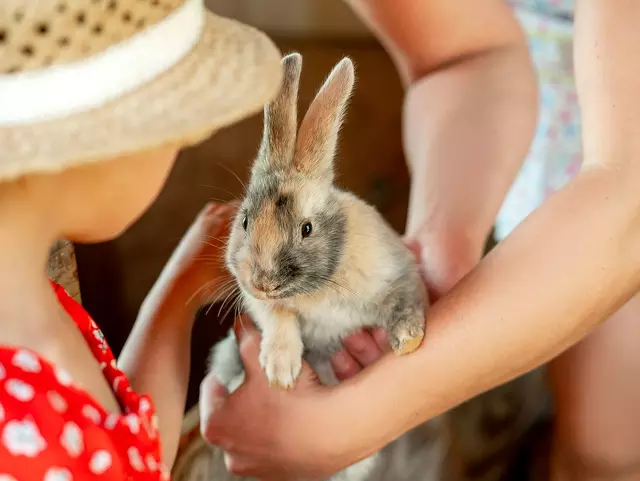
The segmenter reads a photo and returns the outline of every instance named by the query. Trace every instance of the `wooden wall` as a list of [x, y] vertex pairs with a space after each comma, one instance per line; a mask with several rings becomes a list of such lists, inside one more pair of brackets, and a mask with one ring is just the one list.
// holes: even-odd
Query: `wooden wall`
[[205, 0], [208, 7], [217, 14], [239, 20], [267, 32], [272, 36], [283, 38], [371, 38], [371, 33], [359, 20], [344, 0]]

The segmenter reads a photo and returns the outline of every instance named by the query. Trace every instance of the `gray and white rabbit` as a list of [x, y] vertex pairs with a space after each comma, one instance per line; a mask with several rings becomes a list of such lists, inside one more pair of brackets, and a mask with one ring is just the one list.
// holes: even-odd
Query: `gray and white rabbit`
[[[279, 95], [265, 108], [263, 138], [243, 203], [232, 226], [226, 254], [227, 266], [237, 281], [244, 306], [262, 333], [260, 361], [270, 384], [280, 388], [292, 388], [299, 374], [303, 357], [310, 363], [324, 384], [336, 383], [329, 360], [341, 348], [343, 339], [362, 327], [384, 327], [395, 354], [402, 355], [414, 351], [423, 339], [427, 299], [414, 258], [397, 234], [374, 208], [352, 194], [339, 189], [333, 184], [334, 174], [333, 166], [339, 129], [354, 83], [353, 63], [347, 57], [335, 66], [310, 106], [298, 130], [297, 119], [297, 98], [302, 59], [298, 53], [283, 58], [284, 78]], [[233, 332], [213, 350], [211, 369], [233, 391], [242, 381], [242, 369]], [[352, 466], [332, 479], [364, 480], [373, 468], [375, 455]]]
[[[318, 93], [297, 130], [297, 98], [302, 58], [294, 53], [283, 58], [285, 75], [280, 94], [265, 108], [263, 139], [242, 206], [233, 224], [226, 254], [227, 264], [238, 285], [243, 304], [262, 333], [261, 363], [271, 384], [285, 388], [293, 386], [300, 371], [302, 356], [312, 365], [325, 385], [337, 382], [328, 361], [339, 348], [344, 337], [365, 326], [385, 327], [395, 353], [404, 355], [416, 349], [422, 341], [427, 303], [414, 259], [401, 240], [373, 207], [333, 185], [333, 167], [339, 128], [354, 82], [353, 64], [347, 58], [337, 64]], [[404, 434], [381, 451], [333, 476], [331, 481], [505, 481], [515, 459], [534, 424], [545, 417], [549, 396], [542, 370], [537, 370], [474, 398], [447, 413]], [[232, 332], [213, 348], [209, 369], [233, 392], [245, 378], [236, 340]], [[219, 449], [212, 460], [218, 481], [248, 480], [225, 472]]]

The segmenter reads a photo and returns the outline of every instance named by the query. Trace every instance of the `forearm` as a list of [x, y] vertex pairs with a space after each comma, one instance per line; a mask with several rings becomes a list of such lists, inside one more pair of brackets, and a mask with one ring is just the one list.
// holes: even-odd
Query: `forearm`
[[637, 27], [640, 20], [640, 3], [621, 0], [578, 0], [576, 6], [576, 21], [574, 49], [576, 80], [581, 110], [585, 165], [604, 163], [612, 168], [619, 168], [620, 164], [632, 162], [640, 165], [640, 160], [635, 155], [640, 149], [640, 107], [637, 94], [640, 81], [640, 64], [637, 47], [640, 43], [640, 31]]
[[536, 122], [537, 88], [524, 33], [509, 7], [501, 0], [476, 0], [472, 7], [464, 0], [348, 0], [349, 4], [383, 44], [394, 62], [407, 89], [404, 106], [403, 141], [412, 181], [407, 231], [407, 238], [417, 238], [423, 246], [439, 252], [426, 252], [426, 263], [447, 262], [452, 265], [434, 266], [433, 271], [446, 278], [429, 280], [431, 289], [445, 291], [477, 263], [500, 206], [527, 153]]
[[[640, 287], [640, 196], [629, 178], [630, 172], [612, 171], [600, 167], [585, 173], [547, 202], [517, 229], [430, 311], [424, 344], [415, 354], [400, 358], [385, 358], [360, 376], [343, 384], [324, 401], [339, 403], [352, 431], [362, 434], [360, 447], [364, 456], [372, 445], [380, 447], [414, 426], [478, 394], [507, 381], [547, 361], [577, 341], [626, 301]], [[382, 412], [387, 430], [382, 432], [371, 423], [371, 419], [379, 419]], [[336, 446], [349, 451], [353, 446]]]
[[448, 249], [450, 252], [437, 252], [430, 259], [447, 259], [460, 265], [444, 266], [436, 270], [443, 272], [452, 270], [453, 284], [476, 264], [482, 255], [484, 246], [502, 202], [520, 167], [529, 147], [536, 123], [537, 87], [526, 46], [522, 42], [476, 54], [426, 76], [409, 87], [404, 105], [404, 146], [412, 179], [407, 236], [424, 239], [435, 249]]
[[179, 441], [189, 380], [191, 339], [191, 334], [195, 316], [195, 307], [184, 302], [187, 293], [171, 293], [174, 283], [163, 284], [159, 281], [149, 294], [142, 306], [138, 318], [118, 360], [119, 366], [128, 376], [135, 391], [150, 396], [155, 406], [158, 420], [164, 462], [170, 467], [173, 463]]

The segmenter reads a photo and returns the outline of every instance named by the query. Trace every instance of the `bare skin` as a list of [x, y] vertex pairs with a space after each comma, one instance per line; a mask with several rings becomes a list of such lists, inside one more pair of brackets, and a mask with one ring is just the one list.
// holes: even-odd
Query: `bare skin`
[[[614, 317], [583, 344], [568, 351], [552, 365], [552, 378], [561, 386], [552, 478], [557, 481], [599, 479], [635, 480], [640, 459], [637, 412], [623, 407], [637, 404], [636, 362], [629, 339], [636, 338], [637, 322], [621, 322], [620, 317], [634, 318], [632, 304], [618, 311], [640, 289], [640, 193], [635, 182], [640, 174], [640, 110], [634, 101], [640, 66], [633, 49], [640, 40], [635, 24], [640, 17], [640, 7], [630, 1], [580, 0], [576, 17], [576, 67], [583, 122], [585, 169], [564, 189], [552, 197], [476, 267], [489, 228], [526, 151], [535, 121], [535, 89], [521, 35], [502, 1], [479, 2], [473, 10], [467, 2], [354, 0], [350, 3], [372, 27], [392, 55], [409, 88], [405, 108], [405, 143], [414, 183], [407, 237], [424, 263], [426, 283], [439, 300], [431, 310], [423, 347], [405, 358], [386, 357], [335, 388], [315, 386], [311, 372], [292, 393], [273, 393], [256, 374], [229, 398], [209, 378], [203, 385], [203, 397], [210, 407], [205, 428], [227, 452], [228, 465], [233, 471], [266, 479], [324, 476], [368, 455], [413, 426], [559, 355], [588, 335], [615, 312]], [[379, 336], [359, 336], [347, 342], [354, 355], [341, 354], [344, 377], [375, 360]], [[481, 102], [491, 84], [514, 95], [496, 112], [496, 102]], [[243, 338], [245, 365], [255, 365], [256, 332], [248, 331]], [[460, 172], [469, 172], [473, 185], [465, 184]], [[514, 74], [490, 76], [499, 69]], [[567, 384], [567, 371], [575, 374]], [[539, 241], [554, 233], [548, 243]]]
[[[75, 383], [96, 399], [107, 411], [118, 413], [120, 408], [100, 368], [74, 323], [60, 307], [47, 279], [45, 269], [50, 243], [60, 236], [79, 242], [99, 242], [114, 238], [138, 218], [153, 201], [161, 188], [174, 161], [178, 149], [169, 148], [68, 170], [57, 174], [26, 176], [14, 182], [0, 184], [0, 231], [11, 235], [0, 235], [0, 320], [0, 344], [29, 347], [70, 373]], [[120, 367], [130, 376], [133, 389], [150, 394], [156, 405], [165, 466], [172, 466], [179, 438], [189, 373], [190, 340], [195, 311], [203, 298], [194, 295], [205, 279], [223, 281], [224, 271], [220, 262], [198, 262], [201, 257], [218, 257], [218, 248], [208, 245], [207, 236], [224, 236], [228, 219], [234, 209], [233, 205], [215, 209], [208, 207], [200, 214], [168, 263], [141, 310], [139, 318], [119, 360]]]

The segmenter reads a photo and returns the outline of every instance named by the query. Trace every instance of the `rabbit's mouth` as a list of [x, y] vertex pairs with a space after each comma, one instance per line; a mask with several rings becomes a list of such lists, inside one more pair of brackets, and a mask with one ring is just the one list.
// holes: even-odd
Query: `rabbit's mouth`
[[236, 277], [239, 283], [248, 294], [257, 299], [265, 301], [274, 300], [278, 300], [290, 297], [290, 284], [274, 275], [265, 274], [264, 271], [256, 270], [245, 261], [240, 267], [236, 273]]
[[282, 285], [272, 286], [255, 285], [253, 282], [243, 282], [244, 287], [247, 292], [258, 300], [278, 300], [287, 297]]
[[253, 288], [248, 288], [247, 290], [251, 296], [259, 300], [268, 301], [275, 301], [280, 300], [289, 297], [280, 292], [265, 292], [257, 290]]

